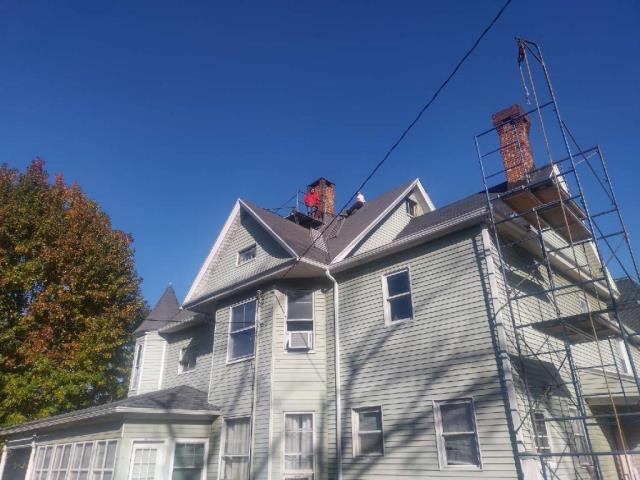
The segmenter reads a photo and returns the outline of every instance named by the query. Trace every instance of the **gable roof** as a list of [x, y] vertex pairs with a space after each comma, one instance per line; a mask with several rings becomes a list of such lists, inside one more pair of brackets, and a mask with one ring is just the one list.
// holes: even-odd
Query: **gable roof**
[[149, 314], [145, 318], [141, 324], [135, 329], [134, 333], [138, 334], [150, 331], [158, 330], [164, 327], [168, 324], [172, 322], [173, 318], [178, 314], [180, 307], [173, 287], [170, 284], [165, 290]]
[[219, 414], [219, 409], [207, 401], [207, 393], [189, 386], [184, 385], [134, 396], [100, 405], [78, 410], [33, 421], [0, 430], [0, 437], [23, 432], [32, 431], [78, 421], [118, 414], [133, 413], [152, 413], [161, 412], [166, 414], [170, 413], [193, 414], [209, 414], [213, 416]]

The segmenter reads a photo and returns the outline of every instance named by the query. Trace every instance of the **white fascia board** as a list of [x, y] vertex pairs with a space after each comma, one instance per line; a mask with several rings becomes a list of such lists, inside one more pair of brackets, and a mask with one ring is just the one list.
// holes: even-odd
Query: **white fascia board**
[[243, 209], [249, 213], [260, 225], [262, 225], [279, 244], [296, 259], [298, 258], [297, 253], [278, 235], [265, 222], [244, 202], [240, 198], [239, 202]]
[[426, 203], [429, 208], [429, 211], [432, 211], [436, 209], [436, 208], [430, 197], [419, 179], [416, 179], [416, 187], [420, 193], [423, 197]]
[[[337, 255], [334, 258], [331, 263], [334, 264], [344, 260], [347, 255], [359, 244], [361, 240], [387, 216], [399, 203], [403, 199], [420, 183], [417, 177], [402, 193], [398, 195], [394, 201], [390, 203], [388, 207], [377, 217], [356, 237]], [[431, 206], [433, 205], [427, 195], [424, 200], [427, 204]], [[418, 191], [422, 194], [426, 195], [426, 190], [425, 192], [421, 185]]]
[[235, 203], [233, 208], [222, 229], [211, 249], [206, 259], [191, 286], [182, 304], [184, 305], [191, 301], [196, 289], [209, 267], [213, 262], [227, 234], [240, 210], [240, 200], [238, 199]]

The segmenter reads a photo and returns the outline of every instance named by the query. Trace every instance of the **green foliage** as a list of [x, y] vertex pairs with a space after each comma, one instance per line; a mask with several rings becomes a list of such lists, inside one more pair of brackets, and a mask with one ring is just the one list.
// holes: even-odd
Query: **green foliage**
[[107, 215], [75, 185], [67, 186], [59, 175], [52, 184], [41, 160], [34, 160], [24, 174], [5, 165], [0, 166], [0, 425], [5, 426], [103, 402], [123, 396], [126, 391], [131, 348], [131, 332], [144, 315], [145, 305], [140, 292], [140, 279], [135, 271], [131, 236], [113, 228]]

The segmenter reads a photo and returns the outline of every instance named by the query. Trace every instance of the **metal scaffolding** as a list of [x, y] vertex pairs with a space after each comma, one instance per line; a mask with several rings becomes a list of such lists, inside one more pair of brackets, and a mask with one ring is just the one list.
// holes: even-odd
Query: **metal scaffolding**
[[[519, 421], [508, 422], [515, 455], [522, 459], [535, 459], [544, 479], [562, 478], [560, 471], [571, 462], [577, 478], [606, 479], [606, 459], [613, 463], [621, 478], [635, 478], [629, 450], [624, 427], [634, 418], [640, 421], [640, 383], [633, 350], [640, 342], [640, 334], [623, 321], [621, 311], [630, 301], [622, 302], [613, 275], [640, 282], [638, 267], [602, 152], [599, 146], [581, 149], [561, 116], [547, 66], [537, 43], [517, 37], [519, 71], [529, 108], [475, 137], [490, 219], [491, 247], [501, 280], [499, 310], [494, 312], [491, 324], [495, 340], [502, 321], [506, 326], [507, 347], [501, 352], [500, 341], [494, 341], [497, 359], [507, 352], [512, 372], [499, 368], [503, 388], [515, 378], [519, 390], [510, 411], [518, 411]], [[535, 130], [535, 137], [525, 138], [516, 125], [524, 116]], [[560, 429], [565, 442], [548, 442], [550, 424]], [[531, 167], [532, 151], [543, 152], [547, 160], [542, 167]], [[545, 416], [540, 405], [561, 398], [553, 414]], [[608, 432], [609, 448], [604, 448], [596, 427]], [[507, 150], [520, 160], [509, 165], [504, 156]], [[585, 380], [596, 378], [598, 387], [585, 387]], [[524, 172], [520, 181], [513, 181], [514, 173]], [[509, 140], [496, 139], [505, 129]], [[517, 461], [520, 478], [524, 477], [522, 465]], [[525, 431], [529, 433], [529, 443], [522, 441]]]

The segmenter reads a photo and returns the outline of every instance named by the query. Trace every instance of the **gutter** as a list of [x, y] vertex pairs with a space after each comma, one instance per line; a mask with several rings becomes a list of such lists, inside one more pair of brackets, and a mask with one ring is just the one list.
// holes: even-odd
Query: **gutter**
[[334, 319], [334, 360], [335, 376], [336, 432], [336, 447], [338, 474], [338, 480], [342, 480], [342, 426], [341, 411], [342, 407], [341, 396], [340, 357], [339, 322], [339, 286], [337, 281], [331, 274], [327, 267], [325, 273], [327, 277], [333, 284], [333, 297]]

